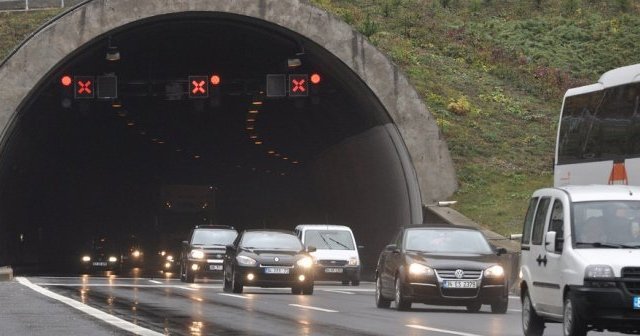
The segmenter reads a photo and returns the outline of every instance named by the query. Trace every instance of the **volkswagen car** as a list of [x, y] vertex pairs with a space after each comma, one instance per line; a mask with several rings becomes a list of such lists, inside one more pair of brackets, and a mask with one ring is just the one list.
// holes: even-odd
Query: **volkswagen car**
[[449, 225], [415, 225], [401, 228], [393, 241], [380, 254], [377, 265], [375, 298], [377, 307], [388, 308], [393, 301], [398, 310], [409, 310], [414, 302], [432, 305], [463, 306], [470, 312], [478, 312], [483, 304], [489, 304], [493, 313], [505, 314], [508, 306], [508, 279], [503, 268], [501, 255], [507, 252], [504, 248], [494, 249], [480, 231], [474, 228]]
[[182, 282], [193, 283], [198, 276], [221, 276], [223, 269], [223, 262], [226, 246], [232, 243], [238, 234], [236, 230], [231, 226], [217, 225], [205, 225], [201, 226], [197, 226], [193, 229], [189, 240], [183, 242], [183, 247], [181, 255], [180, 270], [180, 278]]
[[248, 230], [242, 232], [236, 239], [233, 244], [227, 247], [224, 263], [224, 290], [228, 292], [242, 293], [244, 286], [271, 287], [290, 287], [293, 294], [311, 295], [314, 289], [313, 268], [313, 261], [309, 253], [315, 251], [315, 247], [305, 248], [300, 240], [293, 232], [276, 230]]

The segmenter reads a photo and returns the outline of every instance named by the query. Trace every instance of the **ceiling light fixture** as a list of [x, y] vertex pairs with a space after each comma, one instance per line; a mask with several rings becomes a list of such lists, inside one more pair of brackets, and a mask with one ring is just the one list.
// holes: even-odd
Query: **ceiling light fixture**
[[119, 50], [117, 46], [113, 46], [111, 42], [111, 36], [109, 36], [107, 51], [105, 57], [106, 61], [116, 61], [120, 60], [120, 55]]

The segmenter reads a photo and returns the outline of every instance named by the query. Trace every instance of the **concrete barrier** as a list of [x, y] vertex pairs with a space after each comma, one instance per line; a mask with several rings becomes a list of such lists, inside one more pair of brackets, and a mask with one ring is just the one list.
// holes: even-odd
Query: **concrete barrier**
[[13, 271], [11, 267], [0, 267], [0, 281], [9, 281], [13, 279]]

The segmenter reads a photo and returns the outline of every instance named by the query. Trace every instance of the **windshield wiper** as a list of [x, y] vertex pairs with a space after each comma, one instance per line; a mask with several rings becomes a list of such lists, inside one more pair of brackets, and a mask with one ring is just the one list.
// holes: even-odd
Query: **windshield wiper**
[[583, 245], [592, 246], [598, 248], [623, 248], [624, 246], [619, 244], [615, 244], [598, 242], [576, 242], [576, 245]]
[[343, 247], [348, 250], [349, 248], [349, 247], [342, 243], [331, 237], [328, 237], [328, 239]]

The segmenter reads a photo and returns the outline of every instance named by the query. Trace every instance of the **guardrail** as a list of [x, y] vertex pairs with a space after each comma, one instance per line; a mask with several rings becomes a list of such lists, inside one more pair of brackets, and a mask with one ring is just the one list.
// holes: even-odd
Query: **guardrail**
[[83, 1], [81, 0], [0, 0], [0, 11], [22, 11], [39, 10], [48, 9], [69, 7], [74, 6]]

